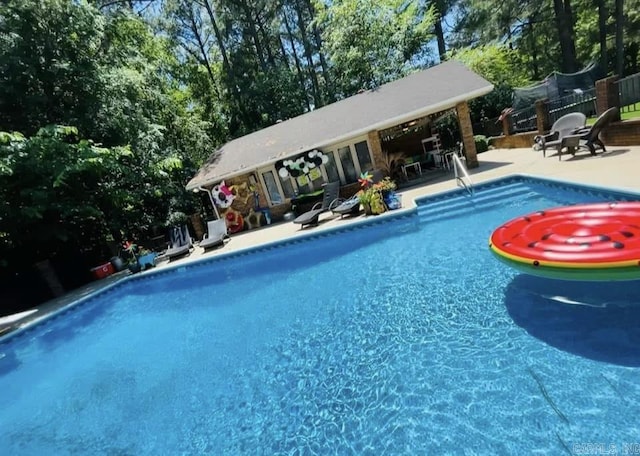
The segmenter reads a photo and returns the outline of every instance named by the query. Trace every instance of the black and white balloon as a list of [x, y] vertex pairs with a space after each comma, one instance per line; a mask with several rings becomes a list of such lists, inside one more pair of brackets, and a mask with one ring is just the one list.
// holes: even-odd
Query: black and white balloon
[[313, 150], [297, 157], [278, 161], [275, 165], [279, 176], [284, 179], [288, 177], [296, 178], [302, 175], [308, 174], [312, 169], [324, 164], [328, 163], [329, 159], [327, 155], [318, 150]]

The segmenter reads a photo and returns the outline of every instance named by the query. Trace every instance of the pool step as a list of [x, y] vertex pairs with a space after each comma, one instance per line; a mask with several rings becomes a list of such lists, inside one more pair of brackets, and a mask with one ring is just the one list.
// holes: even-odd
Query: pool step
[[454, 197], [449, 195], [438, 198], [427, 198], [422, 206], [418, 206], [423, 208], [427, 207], [435, 209], [442, 206], [449, 207], [459, 202], [467, 202], [471, 200], [477, 201], [481, 201], [487, 198], [495, 198], [497, 194], [501, 199], [506, 195], [512, 194], [516, 192], [527, 191], [531, 191], [520, 183], [514, 183], [510, 184], [481, 189], [472, 197], [466, 192], [462, 191]]
[[530, 197], [536, 198], [540, 196], [528, 187], [518, 184], [514, 184], [494, 189], [492, 188], [478, 192], [473, 196], [464, 194], [439, 201], [429, 202], [418, 207], [418, 214], [421, 220], [428, 221], [439, 220], [454, 217], [471, 212], [476, 212], [492, 208], [498, 205], [508, 204], [510, 201], [514, 202], [521, 201]]

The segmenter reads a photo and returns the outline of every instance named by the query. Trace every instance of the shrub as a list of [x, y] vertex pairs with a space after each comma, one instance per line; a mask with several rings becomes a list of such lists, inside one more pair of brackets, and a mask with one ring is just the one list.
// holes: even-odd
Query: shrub
[[188, 219], [187, 215], [185, 213], [178, 211], [174, 211], [176, 212], [171, 212], [168, 217], [166, 223], [167, 227], [178, 226], [182, 225], [186, 223]]
[[479, 153], [485, 152], [490, 149], [489, 148], [489, 142], [487, 137], [483, 135], [475, 135], [474, 138], [476, 148], [476, 152]]

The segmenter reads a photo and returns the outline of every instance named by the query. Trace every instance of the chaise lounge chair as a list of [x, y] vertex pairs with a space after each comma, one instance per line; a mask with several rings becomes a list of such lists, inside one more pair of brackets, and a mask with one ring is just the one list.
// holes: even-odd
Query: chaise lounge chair
[[[331, 209], [332, 213], [339, 214], [341, 218], [345, 215], [357, 215], [360, 211], [360, 200], [357, 194], [346, 200], [338, 197], [337, 205]], [[372, 178], [372, 182], [377, 183], [381, 181], [384, 177], [384, 172], [380, 170], [371, 170]]]
[[168, 248], [164, 255], [166, 257], [170, 260], [189, 253], [192, 246], [192, 239], [186, 225], [176, 226], [170, 229], [169, 234], [170, 243]]
[[345, 215], [357, 215], [360, 211], [360, 200], [357, 195], [353, 195], [351, 198], [344, 200], [339, 200], [337, 206], [332, 209], [332, 213], [339, 214], [341, 218]]
[[293, 220], [293, 223], [300, 224], [302, 229], [306, 225], [318, 225], [319, 215], [337, 206], [339, 193], [340, 183], [336, 181], [334, 182], [330, 182], [323, 185], [324, 189], [323, 198], [322, 202], [316, 203], [312, 208], [312, 209], [302, 214]]
[[207, 233], [205, 233], [204, 238], [200, 241], [199, 246], [206, 250], [217, 246], [224, 245], [225, 238], [228, 238], [226, 222], [223, 218], [215, 220], [208, 221], [207, 226]]
[[577, 112], [573, 112], [560, 117], [553, 125], [550, 133], [546, 135], [539, 135], [534, 138], [534, 142], [541, 147], [543, 153], [543, 157], [546, 157], [546, 148], [556, 147], [559, 156], [564, 147], [578, 147], [578, 140], [572, 137], [567, 140], [567, 137], [574, 135], [576, 131], [584, 127], [586, 123], [586, 117], [583, 113]]

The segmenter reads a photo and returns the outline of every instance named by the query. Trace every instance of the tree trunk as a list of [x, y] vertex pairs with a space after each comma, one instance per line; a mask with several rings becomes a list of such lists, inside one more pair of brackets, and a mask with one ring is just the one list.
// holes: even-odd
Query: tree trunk
[[274, 55], [273, 55], [269, 41], [270, 41], [259, 15], [257, 13], [255, 22], [262, 38], [262, 42], [264, 43], [264, 48], [266, 52], [267, 61], [272, 68], [276, 67]]
[[616, 28], [615, 32], [616, 54], [616, 72], [619, 77], [623, 77], [624, 73], [624, 44], [623, 40], [624, 22], [624, 13], [623, 9], [624, 5], [624, 0], [615, 0], [615, 8]]
[[554, 9], [561, 51], [561, 68], [563, 73], [572, 73], [577, 71], [576, 53], [575, 48], [573, 21], [574, 23], [571, 7], [570, 0], [554, 0]]
[[218, 28], [216, 19], [212, 8], [209, 0], [203, 0], [203, 3], [207, 12], [213, 28], [216, 39], [223, 61], [223, 68], [231, 77], [231, 67], [225, 45], [219, 28]]
[[206, 69], [210, 79], [212, 87], [216, 96], [218, 95], [217, 82], [213, 72], [205, 46], [203, 41], [196, 21], [194, 17], [193, 12], [190, 4], [188, 7], [189, 21], [192, 33], [195, 36], [200, 54], [199, 62], [204, 65]]
[[435, 24], [435, 32], [437, 41], [439, 56], [441, 62], [446, 60], [446, 50], [444, 37], [442, 24], [440, 19], [438, 19]]
[[[316, 51], [319, 57], [322, 70], [323, 77], [325, 81], [325, 90], [329, 101], [332, 102], [336, 101], [335, 95], [335, 91], [331, 82], [329, 69], [323, 52], [322, 51], [322, 40], [320, 31], [314, 21], [312, 27], [315, 43]], [[310, 0], [306, 0], [307, 7], [312, 18], [315, 18], [316, 12], [314, 7]]]
[[286, 11], [283, 8], [282, 14], [285, 27], [290, 43], [293, 57], [300, 85], [302, 95], [304, 96], [304, 100], [308, 111], [310, 111], [311, 107], [308, 98], [306, 94], [306, 89], [305, 82], [301, 66], [300, 60], [297, 54], [295, 43], [292, 33], [291, 28], [289, 24]]
[[536, 40], [535, 38], [533, 25], [535, 21], [535, 16], [532, 16], [528, 24], [530, 40], [531, 40], [531, 59], [533, 80], [540, 80], [539, 60], [538, 55], [538, 49], [536, 45]]
[[439, 5], [438, 7], [437, 16], [435, 24], [435, 31], [437, 42], [439, 57], [441, 62], [446, 61], [446, 48], [443, 29], [442, 24], [442, 14], [439, 10]]
[[[225, 72], [228, 83], [224, 85], [229, 87], [235, 106], [236, 111], [239, 115], [238, 117], [242, 119], [245, 126], [248, 126], [250, 122], [236, 81], [224, 42], [223, 37], [217, 23], [213, 9], [209, 0], [202, 0], [209, 17], [223, 61], [223, 71]], [[234, 132], [237, 128], [230, 127], [230, 131]]]
[[256, 51], [256, 55], [262, 71], [267, 72], [267, 67], [264, 52], [262, 45], [258, 36], [257, 28], [255, 20], [253, 17], [252, 11], [246, 1], [242, 1], [241, 6], [245, 14], [247, 29], [250, 37], [253, 42]]
[[601, 69], [606, 75], [608, 72], [607, 39], [607, 20], [608, 16], [606, 3], [605, 0], [595, 0], [595, 5], [598, 9], [598, 18], [599, 40], [599, 57]]
[[311, 51], [311, 46], [306, 31], [306, 26], [304, 22], [303, 15], [299, 4], [296, 0], [294, 4], [297, 16], [298, 27], [300, 31], [302, 41], [305, 55], [307, 62], [309, 75], [311, 79], [313, 89], [314, 105], [315, 108], [322, 106], [322, 99], [319, 92], [319, 86]]
[[285, 47], [284, 48], [284, 43], [281, 36], [279, 34], [278, 39], [281, 55], [281, 57], [282, 61], [287, 68], [289, 68], [289, 59], [287, 55]]

